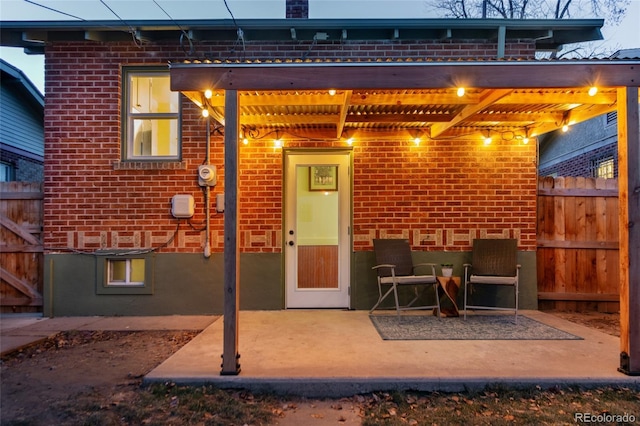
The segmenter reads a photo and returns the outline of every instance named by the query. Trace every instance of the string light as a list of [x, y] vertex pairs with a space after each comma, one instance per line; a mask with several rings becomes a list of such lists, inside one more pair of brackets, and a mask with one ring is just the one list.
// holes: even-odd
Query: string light
[[463, 97], [465, 93], [465, 88], [461, 87], [457, 88], [457, 96], [459, 97]]
[[336, 94], [336, 90], [335, 89], [331, 89], [327, 92], [332, 96], [334, 96]]
[[564, 124], [562, 127], [562, 131], [566, 133], [569, 129], [569, 125], [568, 124]]
[[202, 116], [205, 118], [209, 117], [209, 110], [207, 108], [203, 108], [205, 109], [202, 109]]
[[589, 96], [595, 96], [598, 92], [598, 88], [594, 86], [592, 87], [590, 87], [588, 91]]
[[211, 98], [213, 94], [211, 90], [210, 89], [206, 89], [208, 90], [205, 90], [204, 95], [206, 99], [211, 99]]

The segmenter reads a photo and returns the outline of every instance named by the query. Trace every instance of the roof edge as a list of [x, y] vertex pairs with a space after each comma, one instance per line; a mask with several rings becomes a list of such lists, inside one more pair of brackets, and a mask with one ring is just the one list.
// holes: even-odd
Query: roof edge
[[0, 70], [2, 73], [6, 73], [20, 83], [33, 99], [33, 100], [39, 104], [41, 108], [44, 108], [44, 96], [31, 80], [26, 76], [23, 71], [4, 60], [0, 58]]

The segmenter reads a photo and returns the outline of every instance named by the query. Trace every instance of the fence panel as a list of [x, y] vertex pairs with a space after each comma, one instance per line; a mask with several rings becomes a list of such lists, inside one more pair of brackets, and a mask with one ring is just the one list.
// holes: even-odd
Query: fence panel
[[42, 239], [43, 217], [43, 191], [42, 184], [37, 182], [0, 182], [0, 312], [41, 312], [43, 303], [42, 293], [43, 287], [43, 250]]
[[537, 256], [539, 309], [578, 310], [596, 310], [604, 312], [619, 312], [618, 190], [617, 179], [563, 177], [555, 178], [545, 177], [538, 180], [538, 243]]

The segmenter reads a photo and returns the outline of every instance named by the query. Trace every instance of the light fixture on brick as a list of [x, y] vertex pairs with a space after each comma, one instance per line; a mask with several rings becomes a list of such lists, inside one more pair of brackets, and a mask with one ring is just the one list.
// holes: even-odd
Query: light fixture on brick
[[411, 136], [413, 143], [417, 146], [419, 146], [423, 137], [424, 133], [422, 130], [418, 129], [416, 130], [410, 130], [408, 131]]

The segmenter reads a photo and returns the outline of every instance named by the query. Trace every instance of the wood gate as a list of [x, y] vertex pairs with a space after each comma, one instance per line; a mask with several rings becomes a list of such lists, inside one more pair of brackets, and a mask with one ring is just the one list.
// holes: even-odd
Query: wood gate
[[0, 312], [41, 312], [43, 304], [42, 292], [43, 288], [43, 250], [42, 239], [43, 217], [43, 188], [41, 183], [25, 182], [0, 182]]
[[583, 178], [564, 177], [556, 178], [539, 178], [537, 211], [538, 223], [537, 256], [538, 296], [540, 309], [577, 310], [596, 310], [604, 312], [619, 312], [619, 279], [618, 188], [617, 179]]

